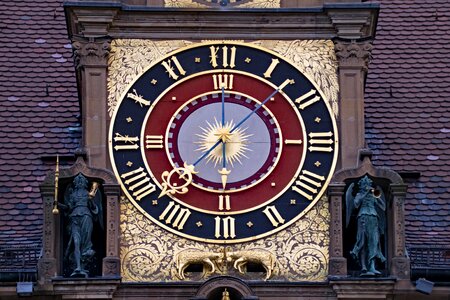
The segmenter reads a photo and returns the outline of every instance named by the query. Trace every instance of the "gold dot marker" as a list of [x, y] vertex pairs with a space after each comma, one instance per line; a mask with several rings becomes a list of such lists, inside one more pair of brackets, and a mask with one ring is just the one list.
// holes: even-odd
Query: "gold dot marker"
[[246, 63], [250, 63], [251, 61], [251, 60], [248, 56], [245, 60]]
[[130, 167], [134, 164], [130, 161], [129, 161], [125, 164], [129, 167]]
[[126, 118], [126, 120], [129, 124], [130, 123], [133, 121], [131, 117], [127, 117], [129, 118]]
[[176, 101], [178, 99], [174, 96], [170, 99], [172, 99], [172, 101]]
[[320, 167], [321, 165], [322, 164], [318, 161], [316, 161], [315, 164], [316, 167]]
[[199, 57], [195, 57], [195, 63], [200, 63], [201, 62], [201, 58]]
[[156, 85], [157, 81], [156, 79], [152, 79], [151, 82], [151, 84]]
[[250, 228], [254, 225], [250, 220], [246, 225]]
[[152, 205], [154, 206], [158, 205], [158, 200], [152, 200]]
[[271, 184], [272, 187], [275, 187], [276, 185], [275, 181], [274, 183], [273, 181]]
[[269, 101], [275, 101], [275, 98], [273, 97], [269, 99], [271, 100]]
[[316, 117], [315, 120], [316, 123], [320, 123], [321, 119], [322, 118]]
[[199, 221], [196, 223], [197, 227], [202, 227], [203, 225], [201, 221]]
[[290, 202], [291, 205], [296, 205], [296, 199], [291, 199]]

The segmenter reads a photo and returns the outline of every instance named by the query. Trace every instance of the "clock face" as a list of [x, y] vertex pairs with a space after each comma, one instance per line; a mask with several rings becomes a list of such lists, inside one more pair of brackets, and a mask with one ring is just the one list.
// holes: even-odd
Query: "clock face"
[[177, 51], [156, 62], [140, 75], [126, 92], [116, 108], [110, 126], [109, 143], [113, 169], [127, 197], [141, 212], [157, 224], [184, 237], [215, 243], [232, 243], [256, 239], [286, 228], [311, 208], [324, 192], [333, 173], [337, 156], [337, 141], [335, 121], [326, 102], [318, 88], [303, 74], [291, 64], [274, 52], [244, 43], [213, 42], [197, 44]]

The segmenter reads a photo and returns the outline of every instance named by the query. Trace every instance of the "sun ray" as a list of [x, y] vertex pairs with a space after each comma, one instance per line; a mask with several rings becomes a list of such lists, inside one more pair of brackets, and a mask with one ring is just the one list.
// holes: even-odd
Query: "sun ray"
[[[248, 147], [250, 144], [249, 138], [254, 135], [246, 133], [248, 127], [242, 128], [238, 128], [231, 133], [230, 132], [235, 125], [233, 120], [225, 122], [223, 126], [219, 122], [215, 116], [213, 122], [206, 121], [206, 127], [199, 126], [201, 133], [195, 134], [200, 140], [193, 142], [199, 146], [194, 150], [204, 152], [209, 150], [211, 146], [221, 139], [228, 145], [225, 152], [226, 160], [230, 163], [231, 167], [234, 167], [236, 163], [243, 164], [242, 158], [249, 158], [245, 153], [253, 150]], [[208, 154], [205, 163], [213, 163], [215, 167], [219, 164], [223, 164], [223, 145], [219, 145]]]

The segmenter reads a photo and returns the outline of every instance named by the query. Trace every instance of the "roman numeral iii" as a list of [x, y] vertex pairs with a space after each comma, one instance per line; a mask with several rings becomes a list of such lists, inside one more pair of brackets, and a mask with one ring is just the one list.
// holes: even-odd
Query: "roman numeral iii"
[[314, 173], [307, 170], [302, 170], [301, 174], [298, 176], [298, 180], [295, 181], [295, 185], [292, 186], [292, 190], [298, 193], [303, 196], [310, 201], [315, 197], [312, 196], [318, 193], [317, 187], [318, 188], [322, 187], [322, 183], [325, 179], [325, 177]]

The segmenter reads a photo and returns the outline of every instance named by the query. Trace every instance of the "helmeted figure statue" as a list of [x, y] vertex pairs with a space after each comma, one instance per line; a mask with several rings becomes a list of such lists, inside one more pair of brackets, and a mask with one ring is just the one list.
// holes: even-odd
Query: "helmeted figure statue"
[[356, 241], [353, 248], [350, 252], [351, 256], [359, 262], [362, 271], [361, 276], [370, 276], [382, 274], [375, 268], [375, 264], [377, 257], [382, 263], [386, 260], [381, 250], [380, 236], [385, 233], [385, 217], [386, 203], [384, 195], [381, 188], [377, 187], [376, 189], [372, 187], [372, 181], [367, 175], [359, 180], [356, 196], [353, 196], [355, 186], [352, 182], [346, 193], [346, 203], [347, 207], [346, 226], [348, 227], [351, 215], [353, 211], [357, 210], [356, 222], [357, 220], [357, 230]]
[[64, 257], [73, 265], [74, 269], [70, 277], [88, 277], [88, 271], [86, 267], [95, 254], [91, 238], [94, 226], [94, 222], [99, 222], [102, 226], [102, 198], [101, 193], [97, 191], [98, 185], [94, 183], [91, 191], [88, 190], [88, 180], [80, 173], [74, 179], [72, 184], [67, 187], [64, 197], [64, 204], [58, 205], [63, 209], [68, 220], [67, 225], [67, 231], [69, 238]]

